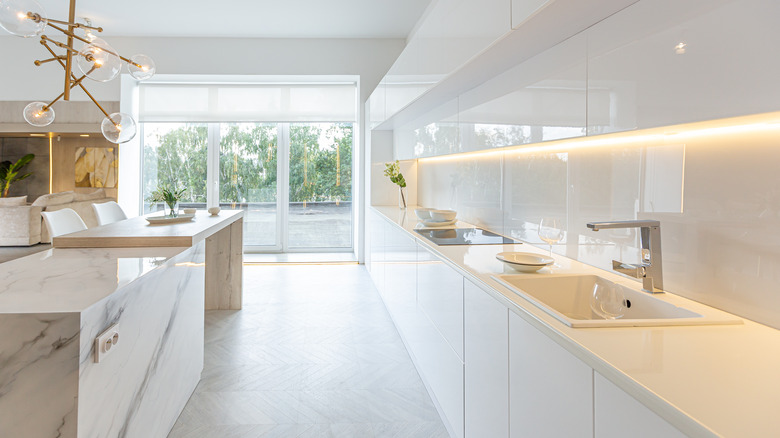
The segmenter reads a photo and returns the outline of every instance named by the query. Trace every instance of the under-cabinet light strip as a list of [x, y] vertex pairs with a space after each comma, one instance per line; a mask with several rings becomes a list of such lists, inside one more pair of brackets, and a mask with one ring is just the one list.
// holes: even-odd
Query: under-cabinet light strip
[[579, 149], [618, 146], [634, 146], [652, 144], [678, 143], [682, 140], [707, 136], [717, 136], [742, 133], [753, 133], [763, 131], [780, 130], [780, 112], [769, 113], [671, 126], [587, 137], [564, 139], [544, 142], [539, 144], [510, 146], [490, 150], [458, 153], [431, 157], [420, 157], [420, 161], [436, 161], [459, 160], [466, 158], [483, 158], [513, 154], [545, 153], [566, 152]]

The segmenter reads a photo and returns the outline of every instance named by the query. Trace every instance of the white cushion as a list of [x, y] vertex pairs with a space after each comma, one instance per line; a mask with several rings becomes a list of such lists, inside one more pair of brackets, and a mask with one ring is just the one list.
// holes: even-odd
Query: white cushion
[[72, 202], [74, 198], [74, 191], [67, 191], [65, 192], [55, 193], [39, 196], [31, 205], [36, 206], [46, 207], [48, 206], [66, 204]]
[[76, 201], [83, 201], [101, 199], [106, 198], [105, 189], [103, 188], [99, 188], [93, 192], [87, 193], [83, 193], [75, 192], [73, 200]]
[[27, 195], [23, 196], [13, 197], [8, 197], [0, 198], [0, 207], [15, 206], [19, 206], [26, 205], [27, 201]]

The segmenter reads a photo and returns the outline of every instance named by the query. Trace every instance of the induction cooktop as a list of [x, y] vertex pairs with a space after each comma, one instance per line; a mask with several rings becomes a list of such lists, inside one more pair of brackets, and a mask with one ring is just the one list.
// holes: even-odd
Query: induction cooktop
[[520, 244], [522, 242], [496, 234], [480, 228], [456, 228], [454, 229], [416, 229], [415, 231], [427, 239], [438, 245], [472, 245], [495, 244]]

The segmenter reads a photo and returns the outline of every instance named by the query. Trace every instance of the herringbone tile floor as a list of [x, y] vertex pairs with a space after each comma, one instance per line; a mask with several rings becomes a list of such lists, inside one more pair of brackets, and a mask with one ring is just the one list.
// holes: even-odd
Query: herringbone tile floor
[[201, 381], [168, 438], [343, 437], [377, 438], [394, 437], [446, 438], [447, 433], [365, 268], [357, 265], [301, 265], [279, 266], [250, 265], [244, 267], [244, 308], [240, 311], [210, 311], [206, 313], [205, 365]]

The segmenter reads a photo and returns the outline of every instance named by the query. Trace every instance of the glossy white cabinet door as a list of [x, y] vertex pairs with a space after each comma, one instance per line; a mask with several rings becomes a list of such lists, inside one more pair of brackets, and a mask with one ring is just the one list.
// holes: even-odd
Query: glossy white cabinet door
[[378, 291], [382, 294], [384, 290], [385, 268], [385, 233], [388, 225], [385, 220], [381, 218], [379, 214], [371, 209], [369, 209], [369, 237], [368, 241], [369, 249], [369, 271], [373, 282]]
[[682, 438], [686, 436], [663, 419], [598, 373], [594, 371], [595, 411], [595, 438], [623, 438], [629, 436], [633, 438]]
[[780, 28], [776, 25], [780, 13], [780, 2], [761, 0], [655, 0], [640, 1], [588, 29], [588, 131], [594, 134], [661, 126], [773, 111], [777, 111], [780, 98], [780, 82], [776, 78], [780, 68], [780, 58], [773, 56], [769, 47], [775, 47], [780, 40]]
[[417, 284], [418, 304], [447, 342], [461, 361], [463, 360], [463, 277], [457, 272], [420, 245], [418, 255], [419, 260]]
[[439, 407], [444, 421], [451, 433], [462, 438], [464, 431], [464, 370], [462, 358], [453, 347], [459, 344], [462, 355], [463, 277], [424, 248], [418, 246], [418, 312], [408, 339], [408, 343], [417, 368], [432, 393], [431, 396]]
[[509, 437], [508, 362], [508, 308], [478, 287], [466, 279], [464, 283], [464, 318], [465, 392], [465, 436], [470, 437], [490, 437], [494, 438]]
[[461, 151], [470, 151], [585, 136], [587, 103], [586, 56], [587, 44], [585, 33], [576, 35], [482, 84], [460, 95], [458, 120], [461, 140]]
[[416, 306], [416, 241], [406, 232], [389, 223], [386, 234], [385, 269], [385, 287], [381, 294], [385, 304], [398, 329], [402, 336], [412, 329], [414, 316], [417, 311]]
[[593, 370], [588, 366], [514, 313], [509, 312], [509, 375], [510, 437], [593, 437]]

